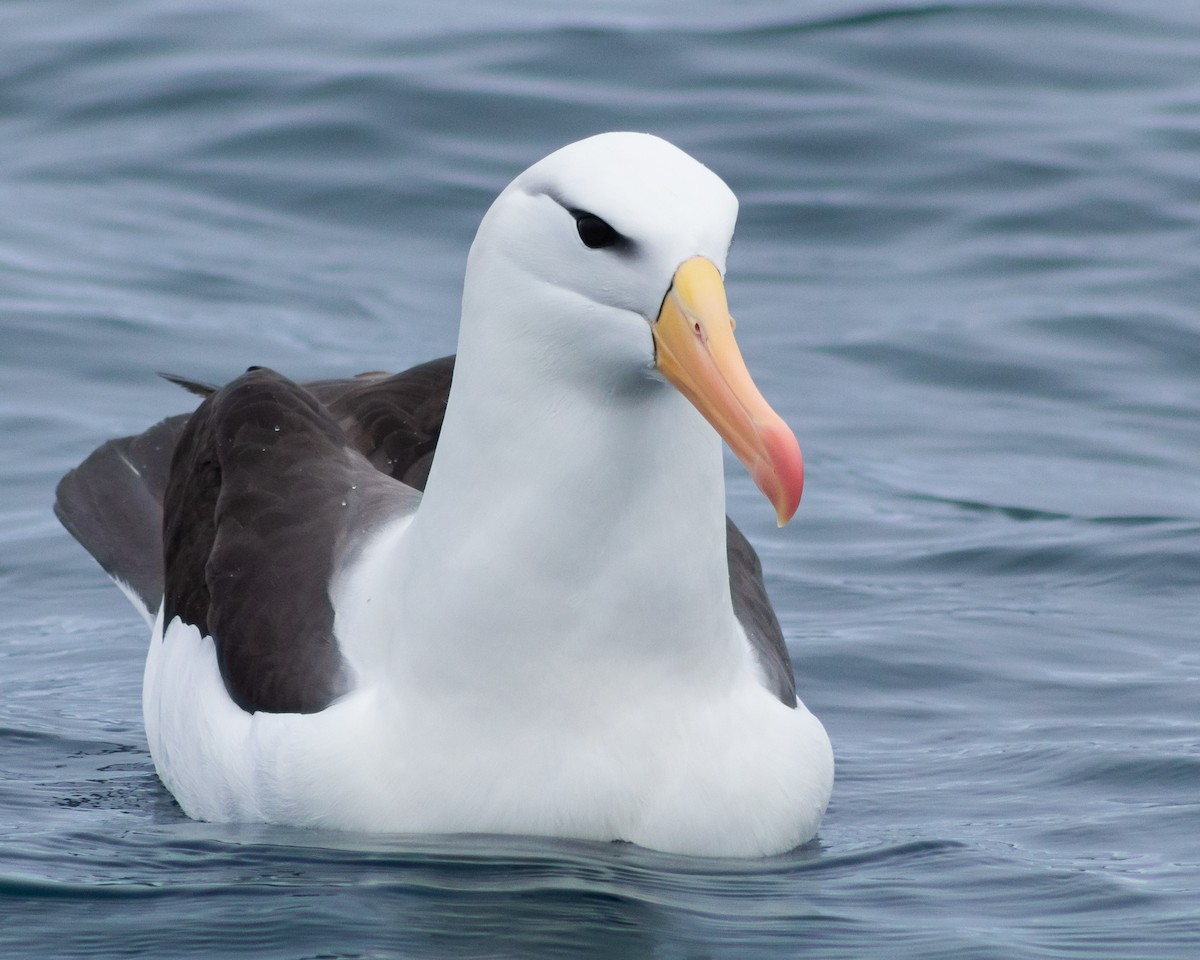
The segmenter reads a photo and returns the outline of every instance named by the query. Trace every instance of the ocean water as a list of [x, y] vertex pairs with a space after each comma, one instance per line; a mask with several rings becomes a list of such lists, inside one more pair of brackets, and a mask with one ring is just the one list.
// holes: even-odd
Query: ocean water
[[[8, 0], [0, 6], [0, 957], [46, 957], [1197, 958], [1200, 940], [1200, 3], [1159, 0], [902, 3], [895, 0], [569, 4], [454, 0], [426, 8], [396, 3]], [[796, 520], [782, 531], [742, 470], [729, 464], [729, 509], [759, 549], [796, 664], [800, 695], [828, 727], [839, 763], [834, 797], [817, 841], [762, 862], [676, 858], [625, 846], [521, 838], [364, 836], [190, 822], [156, 781], [139, 719], [145, 626], [49, 512], [55, 480], [97, 444], [190, 406], [155, 370], [221, 381], [257, 362], [302, 378], [404, 366], [453, 350], [464, 256], [481, 213], [512, 175], [557, 146], [593, 132], [624, 127], [663, 134], [720, 172], [743, 202], [728, 282], [741, 345], [763, 391], [795, 428], [807, 456], [808, 488]]]

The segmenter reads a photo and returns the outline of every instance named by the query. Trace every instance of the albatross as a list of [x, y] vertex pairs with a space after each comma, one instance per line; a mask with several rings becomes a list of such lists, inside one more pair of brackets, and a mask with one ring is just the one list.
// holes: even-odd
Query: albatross
[[166, 419], [140, 435], [107, 442], [60, 482], [55, 512], [153, 624], [142, 695], [146, 735], [157, 773], [188, 816], [207, 821], [256, 821], [357, 831], [525, 834], [629, 842], [664, 851], [711, 856], [761, 856], [789, 850], [814, 836], [832, 788], [833, 758], [823, 725], [797, 699], [791, 662], [752, 547], [725, 516], [722, 437], [785, 523], [798, 507], [804, 473], [796, 437], [756, 389], [736, 346], [722, 278], [737, 213], [737, 198], [718, 176], [675, 146], [648, 134], [609, 133], [567, 145], [518, 175], [486, 212], [467, 258], [457, 354], [403, 372], [300, 384], [258, 366], [221, 388], [180, 380], [204, 398], [194, 412]]

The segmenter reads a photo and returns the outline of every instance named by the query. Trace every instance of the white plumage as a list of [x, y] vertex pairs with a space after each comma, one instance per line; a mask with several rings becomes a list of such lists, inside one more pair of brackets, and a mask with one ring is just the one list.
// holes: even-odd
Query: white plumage
[[[190, 816], [209, 820], [258, 820], [358, 830], [521, 833], [628, 841], [663, 850], [710, 855], [763, 855], [790, 849], [814, 835], [830, 794], [834, 764], [825, 730], [801, 704], [792, 709], [764, 686], [763, 670], [733, 609], [725, 548], [724, 489], [719, 435], [658, 367], [655, 325], [684, 264], [699, 258], [723, 275], [737, 201], [715, 174], [662, 140], [639, 134], [608, 134], [568, 146], [527, 170], [501, 194], [482, 222], [468, 261], [456, 375], [427, 490], [417, 510], [374, 529], [330, 584], [337, 641], [349, 669], [350, 691], [324, 710], [310, 714], [247, 712], [230, 701], [211, 640], [180, 620], [157, 622], [146, 667], [144, 709], [150, 748], [160, 775]], [[592, 249], [582, 241], [577, 219], [586, 212], [602, 219], [624, 239], [620, 248]], [[781, 482], [741, 451], [764, 490]]]

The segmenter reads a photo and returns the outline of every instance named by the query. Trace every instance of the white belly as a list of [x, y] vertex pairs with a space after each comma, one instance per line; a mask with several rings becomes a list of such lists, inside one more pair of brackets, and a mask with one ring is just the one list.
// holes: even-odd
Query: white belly
[[230, 701], [219, 673], [213, 642], [176, 619], [162, 636], [161, 613], [145, 668], [144, 711], [149, 744], [159, 775], [190, 817], [214, 821], [259, 821], [363, 831], [412, 832], [498, 832], [628, 841], [659, 850], [708, 855], [760, 855], [788, 850], [814, 835], [832, 788], [833, 760], [825, 729], [802, 705], [789, 710], [750, 677], [716, 698], [634, 696], [620, 704], [575, 704], [570, 715], [539, 716], [538, 704], [524, 704], [499, 716], [453, 696], [400, 699], [383, 685], [366, 682], [323, 712], [312, 714], [248, 714]]

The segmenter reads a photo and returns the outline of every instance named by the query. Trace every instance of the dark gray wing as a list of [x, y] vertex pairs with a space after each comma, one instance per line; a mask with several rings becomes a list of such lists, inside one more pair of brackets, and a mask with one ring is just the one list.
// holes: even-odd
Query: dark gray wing
[[768, 687], [785, 705], [795, 708], [796, 692], [793, 665], [777, 618], [767, 595], [762, 576], [761, 562], [750, 543], [732, 521], [727, 517], [727, 555], [734, 612], [746, 633], [766, 678]]
[[[167, 418], [140, 435], [107, 441], [59, 482], [54, 511], [67, 530], [96, 558], [109, 575], [132, 588], [152, 618], [163, 598], [162, 506], [176, 443], [192, 413]], [[417, 489], [423, 489], [440, 430], [455, 358], [445, 357], [416, 366], [400, 374], [372, 373], [348, 379], [316, 381], [304, 387], [327, 406], [350, 442], [381, 471]], [[219, 388], [174, 374], [163, 377], [204, 398], [216, 393]]]
[[169, 473], [172, 453], [189, 416], [185, 414], [163, 420], [140, 435], [110, 440], [99, 447], [78, 467], [66, 474], [57, 486], [55, 512], [65, 527], [96, 559], [110, 576], [126, 584], [139, 598], [151, 619], [161, 603], [163, 578], [162, 541], [162, 501]]
[[231, 699], [246, 711], [310, 713], [322, 710], [348, 689], [350, 680], [334, 635], [334, 612], [328, 588], [346, 552], [385, 519], [413, 509], [419, 497], [416, 491], [381, 474], [349, 442], [344, 431], [312, 393], [267, 368], [251, 370], [204, 400], [178, 438], [163, 503], [164, 623], [177, 616], [213, 638], [221, 673]]
[[442, 426], [454, 368], [454, 356], [448, 356], [424, 363], [392, 376], [376, 375], [308, 385], [325, 402], [354, 445], [382, 472], [420, 490], [424, 489]]

